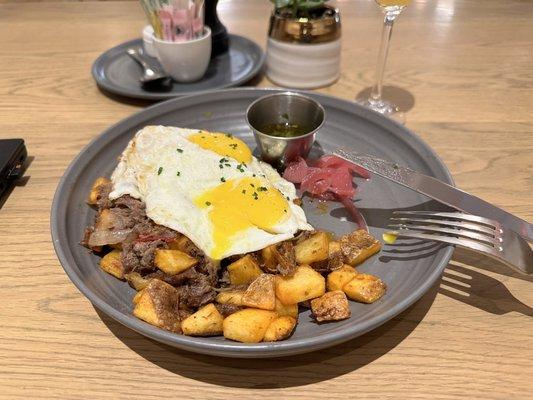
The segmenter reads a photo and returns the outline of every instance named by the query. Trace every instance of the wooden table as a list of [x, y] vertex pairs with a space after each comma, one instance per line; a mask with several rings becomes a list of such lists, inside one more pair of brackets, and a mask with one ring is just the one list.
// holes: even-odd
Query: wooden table
[[[97, 312], [66, 277], [55, 255], [49, 234], [49, 209], [56, 185], [67, 165], [86, 143], [110, 125], [140, 109], [145, 103], [117, 101], [98, 91], [90, 75], [91, 62], [105, 49], [137, 36], [145, 21], [137, 2], [14, 2], [0, 5], [0, 138], [23, 137], [33, 158], [25, 185], [16, 188], [0, 211], [0, 264], [2, 301], [0, 307], [0, 398], [122, 399], [133, 398], [224, 399], [228, 398], [345, 399], [349, 398], [486, 399], [530, 398], [533, 391], [533, 292], [530, 278], [518, 275], [492, 261], [457, 251], [439, 284], [406, 312], [374, 331], [345, 344], [321, 352], [283, 359], [254, 361], [212, 358], [171, 349], [138, 335]], [[533, 2], [513, 0], [453, 0], [415, 1], [396, 25], [387, 72], [387, 82], [411, 92], [415, 105], [407, 114], [407, 126], [420, 134], [447, 163], [458, 185], [524, 218], [533, 221]], [[323, 92], [349, 99], [372, 82], [380, 25], [380, 13], [372, 1], [338, 1], [343, 15], [343, 59], [341, 80]], [[229, 29], [264, 44], [270, 4], [265, 0], [222, 1], [219, 12]], [[256, 84], [271, 86], [264, 78]]]

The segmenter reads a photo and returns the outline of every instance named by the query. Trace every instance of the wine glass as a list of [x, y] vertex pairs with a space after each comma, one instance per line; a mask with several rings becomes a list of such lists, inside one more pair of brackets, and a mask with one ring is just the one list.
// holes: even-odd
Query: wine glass
[[411, 3], [411, 0], [375, 0], [381, 8], [384, 13], [384, 20], [380, 47], [378, 57], [375, 79], [375, 83], [368, 98], [361, 99], [357, 99], [358, 103], [382, 114], [404, 123], [404, 113], [400, 111], [396, 105], [390, 102], [383, 100], [382, 96], [383, 86], [383, 79], [385, 67], [392, 30], [393, 24], [395, 20], [405, 7]]

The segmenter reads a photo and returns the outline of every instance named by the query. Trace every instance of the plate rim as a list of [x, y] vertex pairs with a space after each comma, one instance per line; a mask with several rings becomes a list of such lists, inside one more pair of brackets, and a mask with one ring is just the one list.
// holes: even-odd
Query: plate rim
[[[117, 122], [89, 141], [72, 160], [64, 172], [55, 191], [51, 207], [50, 221], [51, 235], [54, 249], [64, 271], [75, 286], [94, 306], [121, 324], [145, 336], [174, 347], [203, 354], [218, 356], [240, 358], [264, 358], [279, 357], [315, 351], [336, 345], [364, 334], [387, 322], [405, 310], [421, 298], [438, 280], [452, 256], [455, 246], [445, 246], [445, 252], [426, 281], [402, 301], [387, 310], [357, 325], [357, 330], [347, 327], [344, 331], [327, 333], [317, 337], [269, 343], [248, 344], [232, 342], [214, 342], [209, 338], [190, 337], [169, 332], [146, 323], [136, 318], [132, 315], [128, 315], [114, 308], [89, 289], [85, 283], [79, 278], [69, 263], [66, 254], [59, 241], [59, 233], [60, 197], [69, 184], [69, 176], [74, 172], [77, 164], [91, 146], [119, 125], [131, 123], [154, 109], [172, 108], [175, 103], [185, 102], [196, 97], [207, 97], [211, 94], [225, 95], [240, 92], [248, 93], [259, 92], [277, 92], [287, 90], [278, 88], [262, 88], [248, 87], [216, 90], [170, 99], [140, 110]], [[450, 184], [454, 185], [452, 175], [435, 151], [414, 132], [397, 122], [389, 119], [376, 112], [365, 108], [354, 102], [334, 96], [306, 91], [297, 91], [308, 95], [326, 98], [333, 101], [354, 105], [375, 121], [384, 121], [410, 133], [415, 140], [431, 154]]]
[[144, 100], [161, 101], [209, 92], [215, 90], [221, 90], [239, 86], [252, 79], [261, 71], [265, 64], [266, 60], [266, 54], [260, 46], [254, 41], [244, 36], [230, 33], [228, 35], [230, 39], [233, 38], [247, 42], [255, 48], [256, 54], [260, 55], [259, 61], [255, 64], [249, 74], [235, 81], [226, 83], [222, 85], [204, 90], [197, 91], [178, 93], [169, 92], [165, 93], [150, 92], [146, 91], [140, 94], [135, 94], [121, 86], [114, 84], [108, 79], [101, 79], [99, 72], [105, 70], [103, 60], [111, 53], [119, 48], [131, 46], [137, 43], [142, 44], [142, 38], [138, 38], [125, 41], [104, 51], [96, 58], [91, 67], [91, 74], [97, 86], [102, 89], [112, 94], [122, 96], [127, 98]]

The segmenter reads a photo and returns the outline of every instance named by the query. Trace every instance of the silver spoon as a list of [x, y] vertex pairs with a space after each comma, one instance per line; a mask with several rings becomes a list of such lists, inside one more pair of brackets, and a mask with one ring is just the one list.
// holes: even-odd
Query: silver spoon
[[147, 89], [170, 89], [172, 85], [172, 81], [170, 77], [163, 73], [155, 70], [152, 66], [149, 65], [143, 57], [142, 52], [133, 48], [130, 48], [125, 52], [139, 64], [143, 67], [143, 75], [140, 79], [141, 85]]

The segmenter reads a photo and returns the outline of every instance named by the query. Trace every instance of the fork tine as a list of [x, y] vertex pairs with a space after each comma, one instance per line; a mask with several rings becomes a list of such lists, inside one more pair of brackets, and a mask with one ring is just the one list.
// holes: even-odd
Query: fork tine
[[501, 243], [501, 238], [495, 238], [487, 236], [487, 235], [465, 230], [448, 228], [419, 225], [390, 224], [389, 224], [388, 226], [394, 228], [398, 228], [401, 230], [411, 230], [420, 231], [428, 233], [444, 233], [466, 238], [471, 239], [482, 241], [494, 246], [499, 246]]
[[456, 221], [441, 219], [429, 219], [417, 218], [395, 217], [391, 217], [390, 220], [403, 222], [408, 223], [425, 223], [438, 225], [458, 227], [478, 232], [482, 232], [492, 236], [497, 236], [500, 232], [492, 227], [487, 226], [475, 223], [466, 222], [460, 221]]
[[397, 210], [392, 212], [394, 214], [415, 215], [432, 217], [432, 216], [452, 218], [461, 220], [468, 221], [476, 222], [491, 226], [498, 230], [501, 230], [501, 225], [499, 222], [483, 217], [475, 215], [458, 212], [444, 212], [422, 211], [403, 211]]
[[386, 232], [400, 237], [420, 239], [441, 242], [460, 246], [479, 251], [491, 255], [495, 257], [501, 257], [498, 251], [492, 247], [483, 244], [477, 241], [463, 238], [460, 238], [442, 235], [428, 234], [410, 231], [411, 230], [402, 230], [398, 231], [392, 231]]

